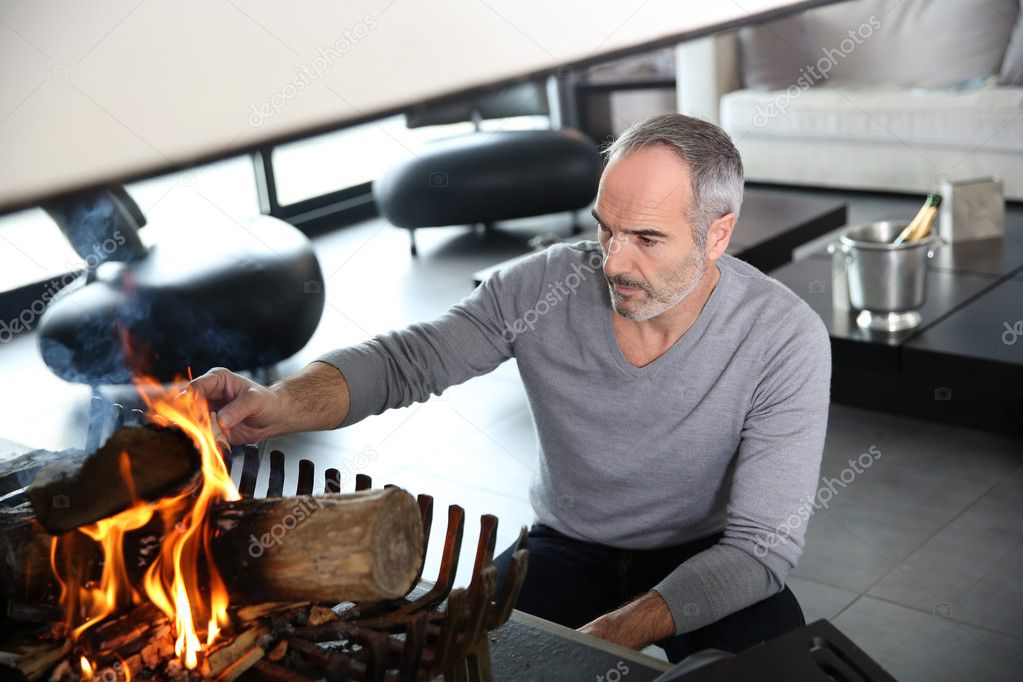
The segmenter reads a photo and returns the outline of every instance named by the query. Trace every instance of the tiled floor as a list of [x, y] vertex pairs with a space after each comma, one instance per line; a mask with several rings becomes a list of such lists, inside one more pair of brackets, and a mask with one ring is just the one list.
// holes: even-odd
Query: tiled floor
[[[1023, 669], [1023, 459], [1023, 442], [1017, 439], [833, 405], [821, 477], [839, 480], [828, 506], [817, 511], [809, 526], [806, 553], [789, 581], [810, 620], [827, 617], [900, 680], [1015, 680]], [[475, 540], [479, 514], [490, 512], [500, 517], [499, 550], [513, 541], [519, 527], [531, 520], [526, 488], [536, 468], [535, 435], [514, 362], [489, 375], [453, 388], [429, 402], [388, 413], [341, 431], [294, 436], [274, 444], [289, 454], [289, 479], [294, 480], [298, 457], [312, 458], [320, 469], [331, 466], [434, 495], [439, 506], [458, 503], [468, 510], [467, 544]], [[328, 304], [321, 326], [307, 348], [280, 368], [290, 373], [325, 350], [364, 339], [372, 334], [436, 315], [471, 290], [470, 273], [525, 250], [525, 239], [543, 229], [567, 231], [566, 217], [526, 225], [490, 240], [462, 228], [421, 231], [419, 259], [409, 258], [406, 233], [374, 220], [316, 240], [327, 283]], [[59, 449], [81, 444], [88, 392], [53, 379], [39, 360], [30, 334], [1, 348], [0, 437], [1, 456], [19, 450], [17, 443]], [[850, 221], [913, 215], [916, 200], [851, 196]], [[849, 459], [871, 450], [881, 455], [846, 484], [840, 481]], [[428, 577], [437, 571], [439, 546], [433, 547], [425, 573]], [[460, 582], [464, 582], [472, 552], [462, 556]]]

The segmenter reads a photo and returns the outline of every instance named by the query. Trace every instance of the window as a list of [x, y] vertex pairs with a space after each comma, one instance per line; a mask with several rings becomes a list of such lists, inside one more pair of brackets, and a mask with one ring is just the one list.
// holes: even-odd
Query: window
[[[341, 189], [367, 183], [382, 174], [387, 168], [416, 153], [431, 141], [474, 131], [472, 123], [468, 122], [410, 129], [406, 127], [404, 115], [397, 115], [312, 138], [275, 147], [272, 159], [279, 203], [284, 206]], [[493, 130], [538, 129], [549, 127], [546, 116], [521, 116], [483, 121], [480, 128], [484, 131]]]
[[[174, 221], [209, 220], [211, 224], [223, 223], [224, 215], [241, 222], [259, 213], [252, 164], [248, 156], [241, 156], [175, 174], [165, 175], [129, 184], [125, 187], [146, 216], [147, 224], [166, 225], [172, 234]], [[0, 216], [0, 294], [32, 283], [45, 281], [84, 268], [85, 264], [50, 217], [40, 207]], [[141, 230], [143, 241], [148, 244], [153, 238], [147, 228]]]

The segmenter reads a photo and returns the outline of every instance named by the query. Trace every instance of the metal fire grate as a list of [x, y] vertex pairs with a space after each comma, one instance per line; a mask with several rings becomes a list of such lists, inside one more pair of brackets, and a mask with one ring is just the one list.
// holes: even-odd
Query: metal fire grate
[[[445, 680], [491, 680], [488, 632], [501, 626], [509, 619], [524, 578], [528, 559], [526, 528], [521, 529], [507, 578], [498, 592], [497, 570], [493, 563], [498, 519], [492, 515], [483, 515], [471, 581], [467, 588], [453, 588], [463, 538], [465, 511], [455, 504], [449, 507], [442, 562], [435, 582], [421, 581], [421, 570], [413, 588], [404, 598], [367, 604], [344, 604], [333, 607], [340, 619], [325, 624], [295, 628], [290, 634], [290, 651], [299, 658], [297, 668], [310, 668], [328, 679], [383, 680], [427, 680], [443, 674]], [[257, 447], [247, 445], [240, 454], [242, 467], [239, 491], [244, 497], [253, 497], [261, 459]], [[272, 449], [266, 497], [283, 496], [285, 453]], [[295, 495], [312, 494], [316, 472], [312, 461], [301, 459]], [[421, 494], [417, 497], [424, 529], [424, 564], [433, 520], [433, 497]], [[325, 492], [340, 492], [340, 471], [328, 468], [324, 474]], [[355, 486], [356, 491], [372, 488], [371, 477], [358, 473]], [[261, 662], [256, 669], [272, 669], [276, 664]]]

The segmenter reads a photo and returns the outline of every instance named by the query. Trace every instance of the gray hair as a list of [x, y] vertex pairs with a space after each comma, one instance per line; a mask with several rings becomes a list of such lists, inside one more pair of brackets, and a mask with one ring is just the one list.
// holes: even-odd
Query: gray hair
[[652, 117], [633, 125], [618, 137], [604, 152], [608, 162], [635, 150], [654, 144], [662, 144], [674, 149], [691, 170], [692, 204], [684, 217], [692, 225], [694, 240], [699, 248], [704, 250], [710, 225], [721, 216], [732, 213], [738, 218], [743, 197], [744, 175], [741, 158], [730, 137], [718, 126], [703, 120], [677, 113], [668, 113]]

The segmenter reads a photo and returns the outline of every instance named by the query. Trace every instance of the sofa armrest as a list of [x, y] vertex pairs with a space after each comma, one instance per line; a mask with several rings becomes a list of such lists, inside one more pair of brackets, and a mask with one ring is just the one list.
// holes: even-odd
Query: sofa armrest
[[731, 31], [681, 43], [675, 47], [677, 108], [679, 112], [699, 117], [715, 123], [719, 123], [719, 105], [721, 96], [741, 87], [739, 69], [737, 32]]

